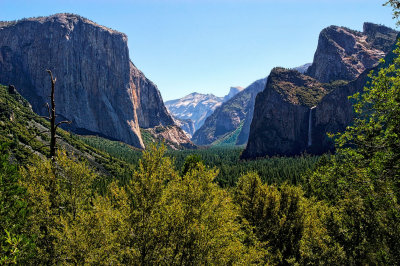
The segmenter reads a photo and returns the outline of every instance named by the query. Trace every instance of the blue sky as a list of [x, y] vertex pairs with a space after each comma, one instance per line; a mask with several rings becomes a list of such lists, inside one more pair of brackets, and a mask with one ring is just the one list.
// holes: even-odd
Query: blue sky
[[131, 60], [158, 86], [165, 101], [181, 97], [192, 92], [211, 93], [220, 96], [227, 94], [230, 86], [247, 86], [255, 80], [267, 76], [274, 66], [295, 67], [312, 61], [317, 44], [319, 32], [325, 27], [332, 25], [346, 26], [356, 30], [362, 30], [363, 21], [372, 22], [394, 27], [390, 7], [381, 7], [384, 1], [376, 0], [229, 0], [82, 0], [50, 0], [0, 0], [0, 20], [13, 20], [25, 17], [42, 16], [63, 12], [79, 14], [96, 22], [127, 34]]

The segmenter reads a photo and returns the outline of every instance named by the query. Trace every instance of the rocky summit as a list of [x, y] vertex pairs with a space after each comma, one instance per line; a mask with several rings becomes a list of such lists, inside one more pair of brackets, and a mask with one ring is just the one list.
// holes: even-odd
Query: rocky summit
[[398, 32], [390, 28], [384, 26], [371, 23], [364, 23], [363, 32], [356, 31], [343, 27], [331, 26], [321, 31], [318, 42], [318, 46], [314, 56], [313, 64], [308, 69], [306, 74], [322, 82], [330, 82], [336, 80], [353, 80], [366, 70], [375, 66], [379, 60], [385, 56], [389, 51], [396, 39]]
[[47, 109], [43, 107], [48, 100], [50, 81], [45, 69], [50, 69], [57, 79], [56, 86], [56, 109], [59, 119], [67, 119], [72, 121], [70, 130], [80, 133], [94, 133], [113, 139], [120, 140], [140, 148], [144, 148], [139, 127], [169, 126], [174, 124], [173, 120], [165, 108], [160, 94], [156, 86], [139, 71], [130, 60], [126, 35], [95, 23], [78, 15], [68, 14], [57, 14], [52, 16], [26, 19], [14, 22], [0, 22], [0, 83], [7, 84], [13, 84], [17, 89], [32, 105], [34, 111], [42, 115], [47, 115]]

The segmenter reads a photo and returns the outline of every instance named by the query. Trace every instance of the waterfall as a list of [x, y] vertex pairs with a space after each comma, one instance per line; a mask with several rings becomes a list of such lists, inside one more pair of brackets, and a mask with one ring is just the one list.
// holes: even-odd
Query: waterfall
[[309, 111], [309, 115], [308, 130], [308, 146], [309, 148], [312, 144], [312, 112], [313, 110], [316, 106], [312, 107], [311, 107]]

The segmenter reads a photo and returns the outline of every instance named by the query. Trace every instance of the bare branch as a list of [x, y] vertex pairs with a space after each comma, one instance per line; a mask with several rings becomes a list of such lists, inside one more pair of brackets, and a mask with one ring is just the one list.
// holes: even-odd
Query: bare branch
[[58, 128], [58, 126], [60, 126], [62, 124], [70, 124], [73, 122], [69, 121], [62, 121], [58, 123], [57, 123], [55, 127]]

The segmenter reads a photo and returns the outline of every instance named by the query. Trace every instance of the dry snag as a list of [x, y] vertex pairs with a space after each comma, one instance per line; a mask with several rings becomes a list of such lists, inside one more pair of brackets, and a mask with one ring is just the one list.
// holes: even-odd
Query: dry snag
[[47, 70], [50, 76], [51, 80], [51, 93], [50, 97], [51, 101], [51, 107], [47, 102], [46, 104], [48, 111], [48, 117], [43, 117], [50, 121], [50, 158], [54, 158], [56, 151], [56, 131], [58, 127], [62, 124], [71, 124], [71, 121], [63, 121], [56, 123], [56, 117], [57, 117], [55, 109], [55, 86], [56, 78], [53, 78], [53, 76], [51, 70]]

